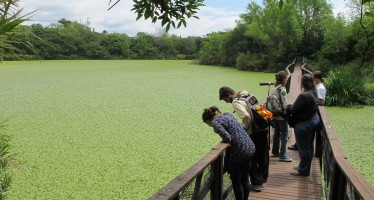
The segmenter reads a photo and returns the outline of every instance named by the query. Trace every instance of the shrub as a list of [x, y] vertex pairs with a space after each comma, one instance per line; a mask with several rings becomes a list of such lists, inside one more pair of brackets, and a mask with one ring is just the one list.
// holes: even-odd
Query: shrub
[[365, 85], [364, 79], [358, 76], [354, 76], [347, 71], [340, 70], [338, 69], [334, 69], [328, 73], [326, 80], [326, 91], [327, 89], [326, 103], [327, 105], [338, 106], [345, 106], [366, 105], [370, 105], [371, 103], [370, 97]]
[[261, 57], [258, 56], [254, 54], [248, 54], [240, 53], [236, 60], [236, 67], [238, 70], [253, 71], [259, 71], [260, 68], [261, 70], [262, 61]]
[[[10, 183], [11, 185], [12, 178], [8, 172], [9, 167], [11, 159], [11, 157], [9, 151], [9, 138], [1, 133], [0, 134], [0, 199], [5, 199], [6, 197], [7, 192], [10, 188]], [[4, 127], [0, 124], [0, 129]]]

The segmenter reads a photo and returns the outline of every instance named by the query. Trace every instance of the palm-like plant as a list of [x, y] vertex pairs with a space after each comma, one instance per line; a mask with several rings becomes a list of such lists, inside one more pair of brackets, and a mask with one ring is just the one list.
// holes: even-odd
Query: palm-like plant
[[31, 44], [26, 41], [21, 41], [16, 39], [10, 40], [11, 36], [16, 34], [20, 32], [19, 25], [26, 21], [30, 19], [32, 13], [37, 12], [34, 11], [25, 15], [21, 15], [22, 9], [20, 9], [18, 4], [19, 0], [0, 0], [0, 61], [2, 61], [4, 56], [5, 50], [10, 49], [17, 51], [19, 51], [15, 46], [15, 44], [21, 44], [25, 45], [28, 49], [33, 49]]

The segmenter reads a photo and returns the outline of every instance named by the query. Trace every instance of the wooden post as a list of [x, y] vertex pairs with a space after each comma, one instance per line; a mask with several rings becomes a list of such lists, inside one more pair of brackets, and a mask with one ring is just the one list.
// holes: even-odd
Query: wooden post
[[222, 154], [212, 163], [211, 167], [212, 167], [213, 178], [213, 182], [211, 186], [211, 199], [218, 200], [222, 200], [223, 198], [223, 192], [222, 194], [223, 188], [223, 154]]

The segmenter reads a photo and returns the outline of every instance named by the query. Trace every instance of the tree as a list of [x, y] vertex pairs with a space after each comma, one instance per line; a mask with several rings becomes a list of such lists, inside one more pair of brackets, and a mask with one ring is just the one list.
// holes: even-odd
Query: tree
[[3, 60], [5, 50], [9, 49], [17, 51], [19, 50], [15, 46], [15, 44], [22, 44], [30, 49], [33, 49], [31, 44], [26, 41], [18, 40], [12, 40], [10, 39], [12, 35], [20, 33], [19, 25], [28, 20], [31, 14], [35, 12], [35, 11], [22, 16], [20, 16], [22, 9], [19, 9], [18, 0], [0, 0], [0, 60]]

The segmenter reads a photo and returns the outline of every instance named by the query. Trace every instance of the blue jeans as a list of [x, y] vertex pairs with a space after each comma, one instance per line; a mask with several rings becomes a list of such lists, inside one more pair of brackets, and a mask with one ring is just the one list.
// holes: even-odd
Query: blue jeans
[[315, 133], [316, 130], [318, 125], [319, 125], [320, 121], [319, 117], [316, 114], [312, 119], [305, 121], [301, 121], [296, 123], [295, 128], [295, 132], [296, 142], [298, 149], [300, 158], [300, 162], [298, 168], [299, 173], [302, 175], [308, 176], [310, 174], [310, 170], [314, 152], [314, 148], [313, 145]]
[[[274, 128], [273, 146], [272, 150], [272, 154], [278, 156], [279, 154], [279, 158], [288, 158], [286, 148], [288, 140], [289, 131], [288, 130], [288, 125], [286, 121], [287, 120], [273, 120]], [[281, 144], [280, 149], [279, 151], [279, 144]]]

